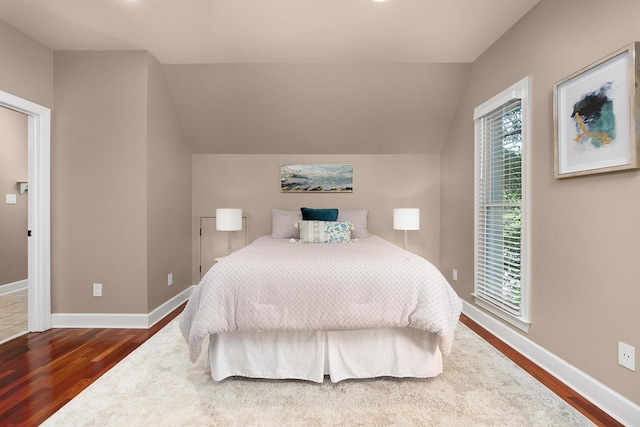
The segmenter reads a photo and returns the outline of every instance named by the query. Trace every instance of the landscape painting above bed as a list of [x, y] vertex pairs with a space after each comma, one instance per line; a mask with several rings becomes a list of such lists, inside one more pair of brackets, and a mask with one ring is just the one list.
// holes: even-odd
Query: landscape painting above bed
[[353, 165], [347, 164], [289, 164], [287, 165], [281, 165], [280, 178], [281, 192], [353, 192]]

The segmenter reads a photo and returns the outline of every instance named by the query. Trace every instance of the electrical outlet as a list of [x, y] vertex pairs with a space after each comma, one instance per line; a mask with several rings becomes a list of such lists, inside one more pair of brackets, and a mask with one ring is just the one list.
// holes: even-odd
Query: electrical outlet
[[170, 273], [168, 275], [168, 286], [171, 286], [173, 283], [173, 275], [174, 274]]
[[102, 284], [100, 283], [94, 283], [93, 286], [93, 296], [96, 297], [101, 297], [102, 295]]
[[619, 364], [635, 372], [635, 347], [629, 345], [622, 342], [618, 342], [618, 355], [619, 361], [618, 359]]
[[453, 269], [452, 275], [453, 281], [457, 281], [458, 279], [458, 273], [457, 269]]

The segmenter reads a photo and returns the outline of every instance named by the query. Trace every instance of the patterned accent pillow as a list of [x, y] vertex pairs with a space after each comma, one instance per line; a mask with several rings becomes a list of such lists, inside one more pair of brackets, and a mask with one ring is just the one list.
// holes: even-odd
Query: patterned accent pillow
[[325, 221], [305, 221], [305, 220], [297, 222], [300, 229], [300, 243], [347, 243], [351, 241], [351, 234], [352, 224], [349, 222]]

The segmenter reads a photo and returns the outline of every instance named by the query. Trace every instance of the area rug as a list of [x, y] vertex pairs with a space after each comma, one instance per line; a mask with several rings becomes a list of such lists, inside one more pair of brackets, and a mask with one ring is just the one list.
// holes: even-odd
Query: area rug
[[591, 422], [465, 326], [459, 325], [452, 354], [444, 359], [444, 372], [439, 377], [428, 379], [391, 379], [349, 380], [334, 384], [327, 380], [322, 384], [299, 381], [279, 381], [232, 378], [216, 383], [211, 378], [204, 352], [195, 364], [189, 362], [187, 349], [175, 319], [47, 420], [44, 426], [348, 426], [589, 426]]

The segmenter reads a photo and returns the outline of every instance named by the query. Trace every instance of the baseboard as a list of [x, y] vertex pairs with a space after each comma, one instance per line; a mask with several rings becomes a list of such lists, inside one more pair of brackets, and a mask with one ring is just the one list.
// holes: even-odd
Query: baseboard
[[527, 338], [479, 309], [468, 302], [463, 301], [463, 313], [471, 319], [565, 384], [624, 425], [633, 426], [640, 418], [640, 406], [621, 395]]
[[24, 279], [19, 281], [7, 284], [1, 285], [0, 286], [0, 295], [2, 295], [22, 290], [28, 288], [28, 279]]
[[153, 326], [169, 314], [178, 307], [189, 299], [193, 292], [193, 286], [189, 286], [189, 287], [160, 306], [148, 314], [148, 323], [149, 327]]
[[87, 313], [56, 313], [52, 314], [52, 328], [114, 328], [137, 329], [148, 329], [166, 316], [183, 303], [188, 300], [193, 291], [193, 285], [186, 289], [163, 304], [148, 314], [133, 314]]

